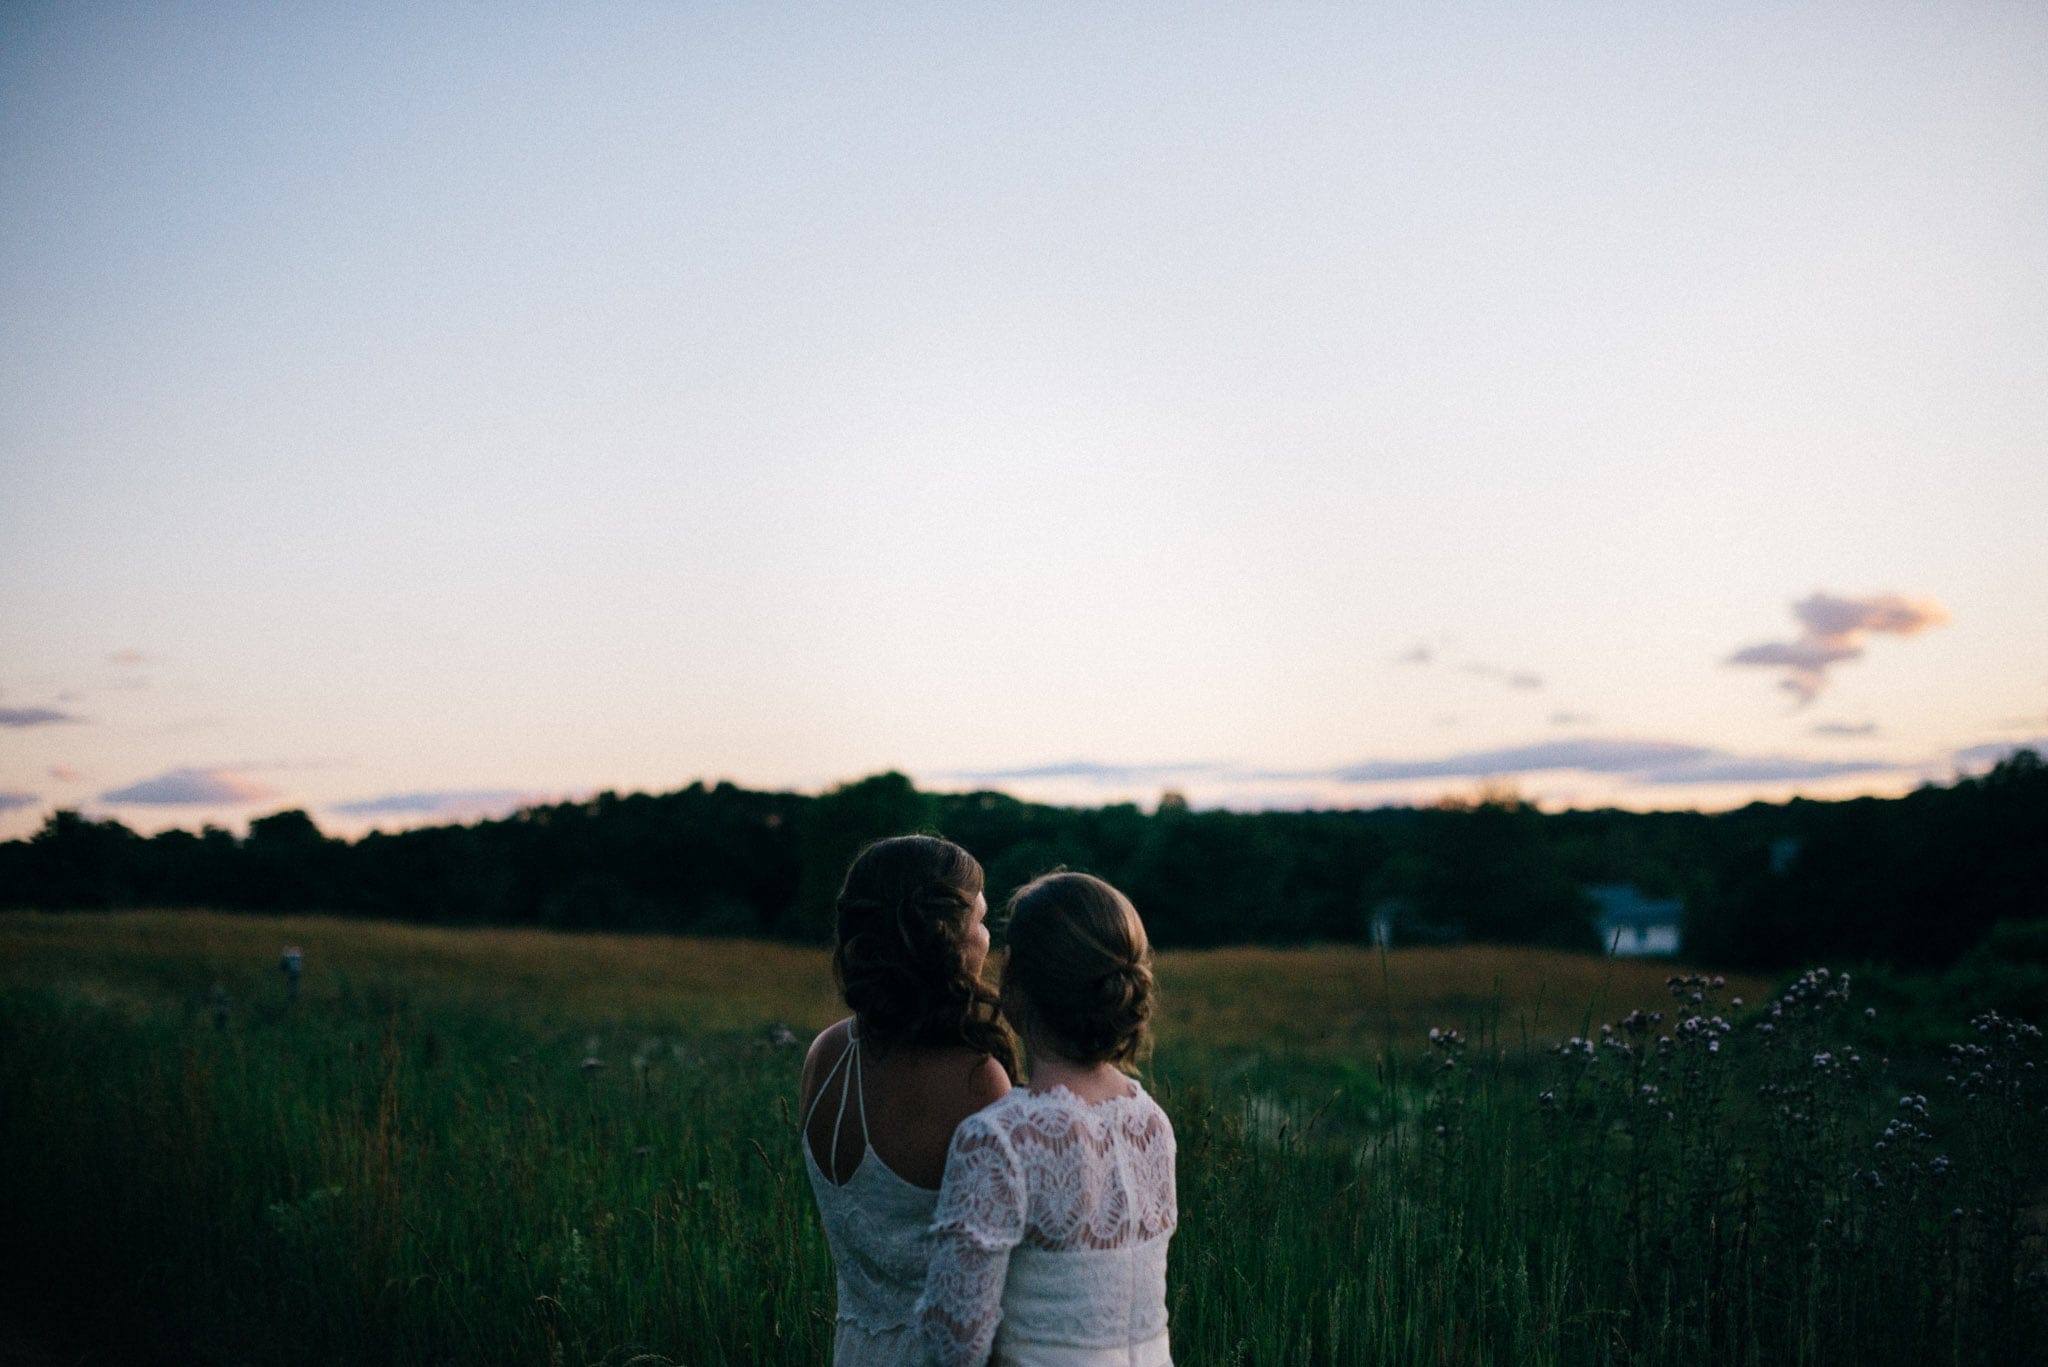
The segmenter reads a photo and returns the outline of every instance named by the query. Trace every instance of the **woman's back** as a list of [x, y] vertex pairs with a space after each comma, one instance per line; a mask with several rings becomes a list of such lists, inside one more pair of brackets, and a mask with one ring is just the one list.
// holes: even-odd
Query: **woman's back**
[[838, 1296], [834, 1358], [837, 1367], [862, 1367], [914, 1360], [918, 1350], [911, 1309], [926, 1276], [941, 1159], [957, 1119], [1008, 1085], [998, 1065], [962, 1049], [906, 1049], [878, 1059], [853, 1022], [846, 1020], [819, 1035], [806, 1062], [803, 1091], [805, 1164], [834, 1263]]
[[1167, 1244], [1176, 1226], [1175, 1145], [1170, 1123], [1155, 1102], [1134, 1082], [1126, 1095], [1091, 1103], [1060, 1086], [1041, 1092], [1017, 1090], [963, 1122], [956, 1132], [933, 1228], [932, 1269], [917, 1309], [927, 1344], [943, 1363], [995, 1363], [1055, 1367], [1156, 1367], [1170, 1362], [1166, 1332], [1165, 1276]]

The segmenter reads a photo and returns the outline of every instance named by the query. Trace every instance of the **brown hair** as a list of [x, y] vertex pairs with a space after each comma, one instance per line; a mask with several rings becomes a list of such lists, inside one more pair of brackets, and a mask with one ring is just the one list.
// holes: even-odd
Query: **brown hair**
[[863, 849], [849, 868], [837, 900], [833, 973], [844, 1000], [857, 1019], [860, 1037], [881, 1051], [900, 1046], [962, 1046], [995, 1058], [1012, 1078], [1017, 1075], [1017, 1043], [998, 1013], [996, 994], [968, 968], [964, 954], [968, 922], [985, 880], [981, 866], [961, 847], [936, 837], [916, 835], [881, 840]]
[[1010, 899], [1001, 999], [1005, 1012], [1022, 1027], [1041, 1036], [1062, 1056], [1079, 1063], [1112, 1062], [1123, 1068], [1149, 1053], [1154, 987], [1149, 943], [1141, 920], [1129, 900], [1109, 883], [1087, 874], [1055, 870], [1026, 884]]

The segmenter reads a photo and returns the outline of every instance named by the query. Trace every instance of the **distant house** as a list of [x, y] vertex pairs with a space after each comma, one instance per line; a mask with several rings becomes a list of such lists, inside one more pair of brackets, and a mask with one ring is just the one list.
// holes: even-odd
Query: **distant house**
[[1675, 955], [1680, 951], [1684, 903], [1678, 899], [1647, 898], [1632, 884], [1591, 885], [1585, 890], [1597, 906], [1594, 921], [1604, 948], [1609, 953], [1622, 956]]

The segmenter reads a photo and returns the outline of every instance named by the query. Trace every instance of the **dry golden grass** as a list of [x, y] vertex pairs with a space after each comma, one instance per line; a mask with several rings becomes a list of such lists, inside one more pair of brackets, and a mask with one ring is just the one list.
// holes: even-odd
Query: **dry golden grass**
[[139, 911], [101, 914], [0, 913], [0, 978], [77, 982], [93, 991], [141, 1005], [203, 996], [217, 980], [237, 994], [281, 994], [278, 954], [287, 943], [305, 951], [302, 994], [310, 1003], [351, 991], [377, 993], [386, 998], [494, 1008], [544, 1025], [626, 1021], [680, 1029], [737, 1027], [778, 1020], [819, 1027], [836, 1018], [837, 1001], [822, 951], [766, 942], [607, 934], [558, 934], [541, 930], [443, 928], [325, 917], [268, 917], [199, 912]]
[[[1638, 1007], [1654, 1011], [1670, 1004], [1665, 980], [1683, 968], [1665, 960], [1620, 959], [1511, 946], [1481, 945], [1402, 948], [1384, 954], [1355, 945], [1295, 949], [1248, 947], [1161, 954], [1158, 969], [1161, 986], [1159, 1032], [1163, 1039], [1184, 1036], [1219, 1047], [1274, 1047], [1296, 1052], [1356, 1055], [1376, 1051], [1391, 1036], [1398, 1047], [1414, 1047], [1431, 1025], [1466, 1029], [1497, 1021], [1503, 1040], [1545, 1042], [1576, 1033]], [[1765, 978], [1732, 977], [1726, 991], [1757, 1001], [1770, 986]]]
[[[288, 943], [306, 951], [305, 997], [312, 1002], [349, 992], [378, 994], [384, 999], [470, 1005], [519, 1016], [536, 1025], [581, 1027], [613, 1021], [680, 1030], [754, 1027], [774, 1020], [816, 1030], [842, 1014], [823, 950], [767, 942], [506, 929], [454, 929], [319, 917], [280, 918], [197, 912], [136, 912], [101, 914], [0, 913], [0, 980], [74, 983], [81, 992], [140, 1011], [194, 1004], [218, 981], [238, 996], [281, 993], [277, 954]], [[1168, 951], [1159, 956], [1161, 1039], [1338, 1056], [1375, 1052], [1391, 1034], [1398, 1046], [1413, 1046], [1431, 1024], [1469, 1028], [1497, 1018], [1504, 1039], [1546, 1042], [1639, 1007], [1663, 1006], [1671, 964], [1498, 946], [1406, 948], [1381, 954], [1355, 946]], [[1734, 979], [1727, 991], [1757, 1001], [1768, 986], [1763, 979]]]

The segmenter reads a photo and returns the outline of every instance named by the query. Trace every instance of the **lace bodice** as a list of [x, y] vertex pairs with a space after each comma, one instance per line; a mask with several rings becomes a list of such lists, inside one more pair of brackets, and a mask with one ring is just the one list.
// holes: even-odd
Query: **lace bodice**
[[887, 1167], [868, 1141], [860, 1044], [855, 1037], [821, 1084], [811, 1112], [824, 1100], [834, 1076], [844, 1067], [828, 1165], [837, 1166], [837, 1139], [850, 1097], [858, 1099], [863, 1155], [846, 1182], [836, 1184], [812, 1151], [808, 1135], [811, 1115], [805, 1116], [804, 1159], [834, 1265], [837, 1294], [834, 1367], [894, 1367], [914, 1359], [917, 1352], [912, 1306], [925, 1280], [931, 1245], [930, 1227], [938, 1193], [912, 1184]]
[[1166, 1245], [1176, 1225], [1175, 1144], [1170, 1122], [1150, 1096], [1134, 1084], [1130, 1095], [1089, 1105], [1061, 1086], [1039, 1093], [1018, 1089], [965, 1120], [955, 1131], [934, 1218], [931, 1267], [915, 1313], [928, 1350], [939, 1364], [1013, 1363], [1166, 1363]]

